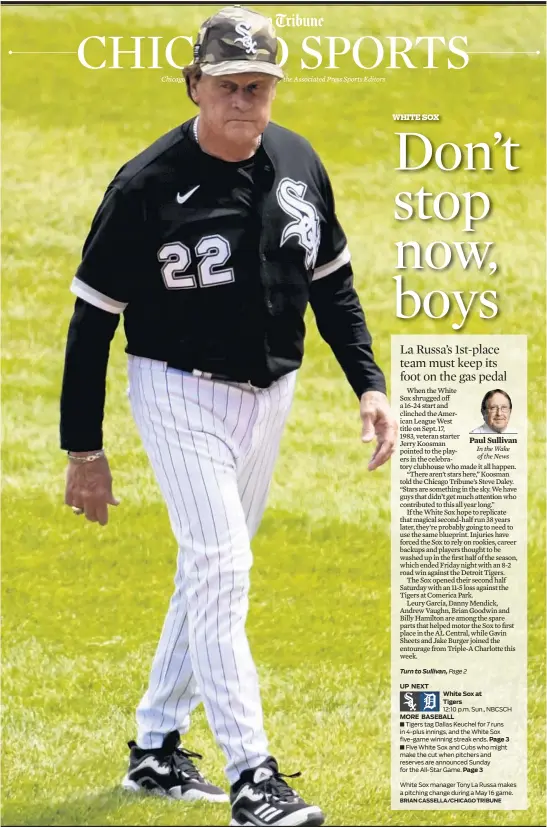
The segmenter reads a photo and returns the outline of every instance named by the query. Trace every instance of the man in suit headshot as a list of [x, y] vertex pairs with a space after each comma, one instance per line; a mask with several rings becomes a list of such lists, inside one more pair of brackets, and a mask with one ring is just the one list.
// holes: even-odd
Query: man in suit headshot
[[507, 393], [500, 389], [495, 389], [486, 393], [481, 404], [481, 411], [484, 421], [482, 425], [471, 431], [474, 434], [492, 434], [515, 433], [515, 430], [508, 430], [510, 417], [512, 412], [512, 404], [511, 399]]

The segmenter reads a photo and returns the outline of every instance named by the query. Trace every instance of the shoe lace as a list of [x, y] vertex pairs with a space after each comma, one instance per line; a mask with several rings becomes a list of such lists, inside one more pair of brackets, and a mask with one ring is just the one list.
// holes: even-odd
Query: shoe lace
[[185, 749], [181, 747], [177, 747], [167, 759], [170, 765], [176, 773], [184, 772], [188, 778], [192, 778], [201, 781], [205, 780], [190, 758], [196, 758], [201, 760], [204, 757], [198, 753]]
[[282, 801], [288, 801], [297, 797], [296, 793], [284, 779], [287, 778], [294, 778], [302, 776], [300, 771], [292, 774], [286, 774], [275, 771], [273, 775], [260, 781], [256, 785], [265, 796], [268, 801], [272, 798]]

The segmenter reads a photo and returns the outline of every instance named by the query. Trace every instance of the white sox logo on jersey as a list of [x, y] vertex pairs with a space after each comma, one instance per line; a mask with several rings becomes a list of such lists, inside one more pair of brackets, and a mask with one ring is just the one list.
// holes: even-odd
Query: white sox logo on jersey
[[302, 182], [298, 182], [286, 177], [278, 185], [276, 194], [279, 205], [294, 220], [287, 224], [283, 231], [280, 244], [283, 245], [291, 236], [296, 236], [300, 244], [306, 251], [305, 264], [308, 269], [313, 269], [318, 255], [320, 240], [320, 228], [318, 214], [313, 204], [303, 198], [308, 186]]
[[256, 54], [256, 49], [257, 43], [253, 39], [250, 33], [251, 29], [251, 25], [243, 22], [240, 22], [235, 28], [235, 30], [241, 37], [235, 39], [233, 43], [241, 43], [247, 54]]

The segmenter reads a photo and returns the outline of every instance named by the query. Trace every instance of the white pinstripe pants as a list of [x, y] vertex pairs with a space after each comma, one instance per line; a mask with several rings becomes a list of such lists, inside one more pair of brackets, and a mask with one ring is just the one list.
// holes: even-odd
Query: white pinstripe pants
[[296, 373], [288, 374], [266, 390], [254, 390], [181, 372], [155, 360], [129, 356], [129, 393], [133, 414], [168, 509], [171, 525], [179, 547], [175, 586], [151, 670], [149, 685], [137, 709], [137, 744], [142, 748], [158, 748], [167, 732], [177, 729], [183, 734], [189, 730], [191, 711], [203, 700], [209, 725], [227, 759], [226, 774], [232, 784], [243, 770], [259, 765], [269, 753], [263, 722], [258, 680], [245, 632], [252, 553], [249, 544], [262, 518], [282, 432], [292, 402]]

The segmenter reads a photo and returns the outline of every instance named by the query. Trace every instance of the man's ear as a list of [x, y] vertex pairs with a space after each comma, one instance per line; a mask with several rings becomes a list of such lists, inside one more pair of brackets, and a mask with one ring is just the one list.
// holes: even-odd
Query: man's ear
[[199, 100], [201, 96], [200, 91], [199, 85], [203, 75], [199, 74], [201, 75], [197, 78], [193, 77], [190, 81], [190, 94], [192, 95], [192, 99], [195, 103], [199, 104]]

